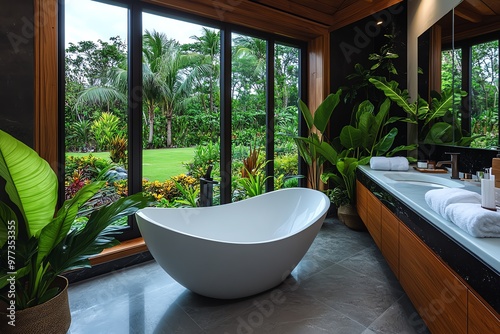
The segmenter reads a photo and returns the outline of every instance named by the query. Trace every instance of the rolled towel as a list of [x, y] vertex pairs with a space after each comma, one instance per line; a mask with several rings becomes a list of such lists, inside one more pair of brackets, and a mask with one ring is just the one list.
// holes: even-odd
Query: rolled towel
[[450, 221], [474, 237], [500, 237], [500, 212], [483, 209], [480, 204], [466, 203], [457, 203], [455, 204], [451, 204], [447, 206], [445, 211]]
[[409, 165], [408, 161], [406, 157], [384, 157], [379, 156], [375, 157], [370, 157], [370, 168], [374, 170], [383, 170], [402, 171], [406, 171], [409, 169]]
[[450, 220], [446, 213], [446, 209], [449, 205], [457, 203], [466, 203], [481, 204], [481, 195], [477, 193], [463, 189], [457, 188], [445, 188], [441, 189], [428, 190], [425, 194], [425, 200], [428, 205], [437, 213], [441, 215], [444, 219]]

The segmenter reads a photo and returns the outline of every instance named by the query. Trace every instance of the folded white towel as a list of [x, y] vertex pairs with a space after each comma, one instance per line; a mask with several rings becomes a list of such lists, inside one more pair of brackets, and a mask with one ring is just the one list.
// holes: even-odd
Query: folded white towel
[[444, 219], [450, 220], [445, 211], [448, 206], [452, 204], [459, 203], [468, 203], [481, 204], [481, 195], [477, 193], [463, 189], [457, 188], [445, 188], [441, 189], [437, 189], [431, 190], [426, 192], [424, 197], [427, 204], [437, 213], [441, 215]]
[[456, 204], [451, 204], [445, 209], [446, 214], [453, 223], [474, 237], [500, 237], [500, 212], [483, 209], [480, 204], [466, 203], [458, 203]]
[[409, 168], [409, 163], [407, 158], [398, 156], [399, 157], [384, 157], [379, 156], [375, 157], [370, 157], [370, 168], [374, 170], [382, 170], [403, 171], [407, 171]]

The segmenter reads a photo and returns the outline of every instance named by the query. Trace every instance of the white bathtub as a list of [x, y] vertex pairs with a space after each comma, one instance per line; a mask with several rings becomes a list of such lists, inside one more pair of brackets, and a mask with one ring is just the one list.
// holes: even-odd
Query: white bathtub
[[275, 287], [285, 279], [306, 253], [320, 229], [330, 204], [328, 197], [319, 191], [303, 188], [289, 188], [271, 192], [235, 203], [203, 208], [144, 208], [136, 213], [137, 222], [142, 235], [151, 253], [160, 266], [172, 277], [181, 284], [192, 291], [205, 296], [223, 299], [231, 299], [249, 296]]

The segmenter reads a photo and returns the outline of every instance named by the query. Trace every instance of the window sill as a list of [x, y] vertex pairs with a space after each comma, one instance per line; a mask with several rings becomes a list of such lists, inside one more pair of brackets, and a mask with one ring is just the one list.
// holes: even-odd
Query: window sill
[[110, 248], [105, 249], [99, 254], [90, 258], [90, 262], [92, 266], [104, 263], [123, 258], [133, 255], [148, 251], [148, 249], [142, 237], [133, 239], [121, 242], [120, 244]]

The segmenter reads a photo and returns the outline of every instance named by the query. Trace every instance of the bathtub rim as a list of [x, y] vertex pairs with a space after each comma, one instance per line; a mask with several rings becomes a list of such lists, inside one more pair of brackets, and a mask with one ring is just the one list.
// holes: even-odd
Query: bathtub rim
[[[157, 226], [185, 236], [200, 239], [209, 242], [220, 243], [234, 245], [256, 245], [276, 242], [278, 241], [287, 239], [305, 230], [313, 225], [320, 220], [324, 220], [328, 211], [331, 202], [327, 195], [318, 190], [316, 190], [309, 188], [300, 188], [297, 187], [293, 188], [287, 188], [276, 190], [243, 200], [244, 201], [254, 199], [260, 196], [267, 196], [277, 192], [281, 192], [300, 189], [302, 190], [318, 192], [326, 203], [323, 209], [318, 214], [311, 218], [309, 222], [296, 231], [294, 233], [271, 239], [259, 241], [230, 241], [204, 237], [176, 229], [163, 225], [147, 216], [143, 211], [150, 211], [163, 210], [167, 211], [180, 209], [187, 210], [208, 210], [220, 208], [220, 206], [206, 207], [170, 208], [148, 207], [139, 210], [135, 213], [137, 222], [140, 230], [139, 221], [136, 216], [140, 216], [144, 220]], [[237, 205], [243, 201], [236, 202], [224, 204], [224, 206], [231, 205]]]

